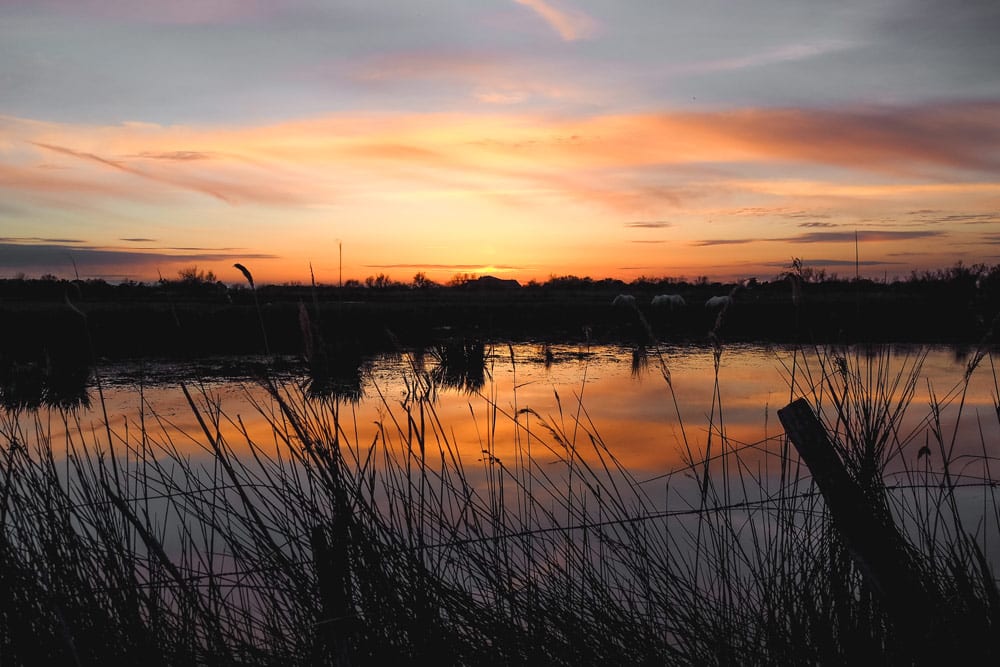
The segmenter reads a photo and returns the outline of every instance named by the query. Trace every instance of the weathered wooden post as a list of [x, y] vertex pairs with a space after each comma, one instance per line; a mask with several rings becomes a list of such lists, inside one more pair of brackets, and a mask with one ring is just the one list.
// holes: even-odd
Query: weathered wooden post
[[916, 558], [890, 516], [881, 507], [875, 506], [848, 472], [833, 446], [826, 431], [806, 400], [801, 398], [778, 410], [778, 416], [789, 438], [808, 467], [829, 509], [834, 524], [868, 583], [880, 598], [896, 629], [912, 651], [918, 652], [921, 646], [928, 646], [936, 614], [934, 597], [924, 584]]

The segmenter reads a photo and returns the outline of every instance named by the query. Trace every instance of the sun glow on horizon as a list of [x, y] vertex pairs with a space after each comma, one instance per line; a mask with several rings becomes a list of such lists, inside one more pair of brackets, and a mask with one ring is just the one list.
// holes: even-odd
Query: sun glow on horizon
[[[461, 274], [494, 275], [526, 282], [561, 274], [630, 280], [639, 277], [771, 278], [795, 256], [832, 269], [855, 261], [854, 232], [860, 232], [861, 267], [879, 276], [970, 261], [997, 262], [1000, 239], [1000, 102], [987, 77], [970, 87], [944, 69], [988, 61], [937, 51], [921, 61], [943, 68], [903, 82], [915, 59], [901, 25], [890, 31], [876, 9], [864, 8], [856, 24], [837, 12], [826, 28], [769, 3], [708, 25], [702, 11], [675, 7], [668, 26], [652, 7], [601, 7], [560, 0], [519, 0], [496, 6], [393, 8], [401, 23], [370, 7], [346, 13], [261, 4], [168, 10], [140, 1], [113, 21], [101, 3], [0, 7], [11, 64], [0, 65], [0, 81], [13, 83], [0, 114], [0, 276], [51, 274], [151, 280], [194, 265], [224, 277], [236, 261], [251, 265], [262, 282], [361, 280], [380, 273], [404, 282], [418, 272], [439, 283]], [[854, 66], [847, 91], [828, 85], [851, 58], [867, 58], [874, 78]], [[959, 44], [972, 50], [979, 25], [962, 18]], [[886, 53], [871, 62], [869, 30], [877, 30]], [[107, 78], [81, 89], [79, 71], [102, 71]], [[776, 15], [802, 28], [787, 34], [769, 28]], [[923, 10], [913, 25], [942, 25], [936, 12]], [[122, 59], [123, 49], [140, 43], [148, 58]], [[30, 55], [56, 42], [50, 63]], [[258, 38], [269, 38], [274, 48], [261, 58]]]
[[[807, 113], [794, 128], [795, 144], [773, 126], [790, 116], [790, 111], [747, 114], [672, 114], [556, 119], [518, 115], [481, 117], [444, 114], [329, 117], [253, 127], [232, 128], [149, 125], [81, 126], [4, 118], [3, 186], [23, 215], [8, 216], [8, 245], [15, 248], [27, 238], [81, 237], [77, 251], [84, 263], [97, 252], [104, 267], [146, 278], [196, 263], [212, 269], [233, 258], [255, 261], [263, 281], [301, 281], [310, 262], [329, 275], [338, 242], [349, 249], [336, 273], [361, 281], [372, 267], [421, 272], [438, 281], [459, 273], [496, 274], [528, 280], [563, 274], [609, 277], [703, 275], [729, 277], [773, 274], [775, 263], [818, 246], [803, 229], [870, 230], [934, 228], [913, 211], [964, 217], [977, 225], [952, 234], [951, 243], [967, 243], [1000, 230], [996, 180], [941, 181], [894, 173], [897, 154], [913, 155], [914, 149], [890, 132], [880, 146], [866, 129], [867, 117], [844, 113], [837, 126], [857, 125], [871, 163], [848, 164], [846, 148], [820, 162], [804, 127], [813, 121]], [[923, 171], [948, 170], [963, 158], [969, 171], [977, 165], [978, 153], [943, 143], [939, 150], [921, 149]], [[917, 253], [918, 237], [885, 237], [894, 247], [869, 258], [893, 265], [888, 252]], [[827, 241], [821, 257], [846, 260], [854, 254]], [[927, 261], [949, 264], [948, 246], [939, 246]], [[978, 105], [976, 123], [997, 125]], [[141, 246], [120, 241], [140, 234], [151, 241]], [[747, 131], [751, 121], [768, 130], [760, 136]], [[796, 178], [788, 178], [785, 162], [795, 165]], [[817, 123], [812, 134], [821, 135], [826, 127]]]

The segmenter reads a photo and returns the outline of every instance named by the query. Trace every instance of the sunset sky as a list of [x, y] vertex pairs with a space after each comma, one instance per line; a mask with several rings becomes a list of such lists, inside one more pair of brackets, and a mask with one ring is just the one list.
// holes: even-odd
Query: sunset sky
[[1000, 264], [1000, 1], [852, 0], [848, 2], [693, 0], [364, 0], [0, 0], [0, 278], [17, 275], [152, 280], [195, 265], [230, 283], [243, 280], [233, 263], [249, 266], [258, 282], [309, 282], [336, 283], [342, 270], [344, 279], [380, 274], [408, 282], [418, 271], [441, 283], [457, 274], [486, 273], [525, 281], [569, 274], [600, 277], [773, 278], [796, 256], [811, 266], [853, 276], [856, 256], [865, 275], [890, 278], [962, 262]]

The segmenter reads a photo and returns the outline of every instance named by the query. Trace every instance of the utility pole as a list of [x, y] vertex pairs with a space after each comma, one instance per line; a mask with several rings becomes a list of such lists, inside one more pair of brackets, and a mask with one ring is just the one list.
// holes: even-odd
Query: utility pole
[[342, 241], [338, 238], [339, 263], [339, 287], [343, 288], [342, 269]]

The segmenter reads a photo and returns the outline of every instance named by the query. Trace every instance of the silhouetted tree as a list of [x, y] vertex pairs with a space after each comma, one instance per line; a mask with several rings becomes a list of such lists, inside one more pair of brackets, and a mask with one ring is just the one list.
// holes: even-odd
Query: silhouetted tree
[[468, 273], [463, 274], [456, 274], [449, 280], [448, 285], [450, 287], [461, 287], [476, 279], [476, 276]]
[[400, 285], [393, 281], [389, 276], [383, 273], [380, 273], [376, 276], [368, 276], [365, 280], [365, 286], [369, 288], [378, 289], [384, 289]]
[[412, 286], [416, 289], [423, 289], [440, 286], [437, 283], [427, 278], [423, 272], [417, 272], [412, 279]]

